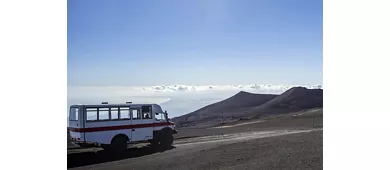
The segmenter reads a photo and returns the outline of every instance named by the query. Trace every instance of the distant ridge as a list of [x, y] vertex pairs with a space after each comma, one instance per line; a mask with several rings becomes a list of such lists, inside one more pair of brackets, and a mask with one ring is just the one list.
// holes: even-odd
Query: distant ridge
[[201, 124], [213, 124], [220, 120], [221, 114], [222, 112], [227, 119], [239, 119], [243, 117], [258, 117], [262, 115], [273, 114], [281, 114], [313, 108], [318, 108], [323, 107], [323, 89], [308, 89], [304, 87], [293, 87], [279, 95], [267, 94], [255, 94], [242, 91], [227, 99], [204, 107], [188, 114], [173, 118], [172, 120], [179, 126], [195, 126]]

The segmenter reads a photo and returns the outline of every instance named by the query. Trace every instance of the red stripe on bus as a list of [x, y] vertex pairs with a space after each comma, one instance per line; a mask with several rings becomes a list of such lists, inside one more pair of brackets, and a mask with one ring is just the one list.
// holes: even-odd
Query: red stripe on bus
[[143, 128], [152, 127], [165, 126], [174, 125], [173, 123], [169, 122], [162, 122], [160, 123], [140, 124], [130, 125], [112, 126], [99, 127], [83, 128], [70, 128], [70, 131], [75, 132], [89, 132], [106, 131], [116, 130], [131, 129]]

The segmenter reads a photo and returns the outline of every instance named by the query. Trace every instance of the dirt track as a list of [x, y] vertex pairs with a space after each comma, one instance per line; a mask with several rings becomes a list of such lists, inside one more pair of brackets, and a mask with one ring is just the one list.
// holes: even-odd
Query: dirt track
[[[129, 148], [126, 154], [113, 156], [106, 153], [100, 149], [74, 150], [68, 150], [68, 168], [75, 169], [322, 169], [322, 114], [317, 118], [321, 120], [321, 124], [319, 128], [310, 127], [313, 120], [311, 116], [294, 116], [268, 121], [227, 128], [201, 129], [184, 129], [180, 131], [182, 136], [175, 136], [177, 137], [172, 148], [164, 151], [156, 151], [147, 146], [142, 145], [138, 148]], [[191, 134], [196, 134], [203, 137], [194, 137], [188, 138]]]
[[235, 134], [227, 135], [224, 137], [220, 136], [204, 137], [179, 140], [175, 142], [174, 147], [164, 151], [156, 151], [146, 146], [139, 148], [128, 149], [128, 152], [122, 156], [110, 156], [101, 150], [96, 152], [92, 151], [68, 154], [68, 168], [77, 167], [81, 169], [182, 169], [278, 169], [282, 168], [295, 169], [322, 169], [322, 130], [292, 130], [288, 131], [284, 130]]
[[245, 122], [241, 122], [239, 126], [237, 124], [231, 125], [221, 126], [225, 128], [216, 127], [212, 128], [185, 128], [179, 129], [179, 133], [175, 137], [177, 138], [206, 136], [227, 134], [236, 133], [246, 132], [263, 131], [275, 130], [292, 129], [300, 130], [301, 129], [321, 128], [323, 125], [323, 114], [322, 109], [314, 109], [302, 112], [298, 112], [289, 114], [281, 115], [275, 117], [267, 120], [253, 120]]

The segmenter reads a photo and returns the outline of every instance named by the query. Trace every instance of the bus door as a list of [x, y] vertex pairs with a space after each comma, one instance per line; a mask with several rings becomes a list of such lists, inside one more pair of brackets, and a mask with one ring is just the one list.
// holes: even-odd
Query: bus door
[[144, 131], [144, 139], [150, 140], [148, 139], [153, 139], [154, 121], [153, 115], [152, 112], [152, 106], [150, 105], [148, 106], [142, 106], [141, 109], [141, 116], [142, 124], [145, 126]]
[[141, 114], [141, 107], [137, 106], [130, 106], [130, 114], [132, 127], [131, 130], [131, 141], [133, 142], [140, 141], [143, 139], [142, 132], [142, 128], [141, 130], [142, 125]]
[[141, 106], [136, 107], [132, 106], [133, 107], [130, 107], [131, 112], [132, 124], [133, 125], [132, 132], [132, 141], [141, 141], [148, 140], [153, 138], [153, 124], [151, 117], [149, 120], [145, 113], [147, 111], [147, 107]]

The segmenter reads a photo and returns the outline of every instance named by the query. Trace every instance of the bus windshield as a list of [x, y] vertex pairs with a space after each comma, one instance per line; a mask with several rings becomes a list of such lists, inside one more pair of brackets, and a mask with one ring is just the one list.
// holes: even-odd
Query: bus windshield
[[156, 121], [166, 121], [166, 118], [165, 113], [156, 113], [155, 116]]

